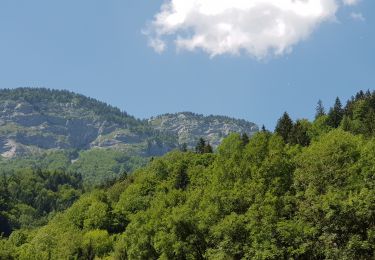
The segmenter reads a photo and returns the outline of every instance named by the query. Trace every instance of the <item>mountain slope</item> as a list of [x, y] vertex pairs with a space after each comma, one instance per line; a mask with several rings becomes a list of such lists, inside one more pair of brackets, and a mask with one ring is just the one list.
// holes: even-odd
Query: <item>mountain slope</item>
[[175, 138], [164, 135], [148, 126], [146, 122], [136, 119], [121, 111], [102, 102], [81, 95], [66, 91], [39, 89], [21, 88], [13, 90], [0, 90], [0, 152], [3, 157], [12, 157], [50, 149], [77, 149], [84, 150], [96, 147], [107, 147], [130, 151], [137, 154], [148, 155], [159, 155], [174, 148]]
[[71, 149], [88, 150], [95, 148], [107, 148], [125, 151], [131, 154], [143, 156], [158, 156], [176, 148], [183, 143], [193, 146], [200, 137], [206, 138], [212, 145], [217, 146], [223, 138], [231, 132], [245, 132], [250, 135], [259, 129], [255, 124], [240, 120], [217, 116], [206, 117], [190, 113], [167, 114], [146, 120], [139, 120], [116, 108], [91, 98], [63, 90], [58, 90], [26, 88], [0, 90], [0, 154], [6, 158], [12, 158], [17, 156], [34, 154], [49, 150]]
[[214, 147], [218, 146], [224, 137], [234, 132], [241, 133], [245, 133], [250, 136], [259, 130], [256, 124], [243, 120], [235, 119], [223, 116], [205, 116], [188, 112], [180, 112], [182, 113], [170, 114], [166, 114], [150, 118], [149, 121], [150, 125], [154, 128], [161, 131], [165, 131], [174, 135], [177, 135], [179, 144], [185, 143], [191, 147], [195, 145], [200, 137], [204, 136]]

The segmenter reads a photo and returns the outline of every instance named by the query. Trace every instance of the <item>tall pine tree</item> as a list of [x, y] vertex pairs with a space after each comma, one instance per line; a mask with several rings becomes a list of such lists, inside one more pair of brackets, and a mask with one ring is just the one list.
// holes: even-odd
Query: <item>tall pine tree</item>
[[245, 146], [249, 143], [249, 138], [247, 134], [245, 133], [244, 132], [241, 136], [241, 140], [244, 147]]
[[342, 107], [342, 104], [339, 98], [337, 97], [335, 101], [334, 107], [330, 109], [328, 116], [327, 123], [330, 126], [334, 128], [336, 128], [340, 125], [341, 121], [342, 120], [344, 115], [344, 111]]
[[319, 118], [320, 117], [325, 115], [325, 109], [321, 100], [319, 100], [317, 104], [316, 109], [315, 119]]
[[204, 153], [213, 153], [213, 149], [209, 142], [208, 141], [204, 148]]
[[198, 142], [195, 148], [196, 153], [201, 154], [203, 154], [205, 151], [206, 141], [202, 138], [201, 137], [198, 141]]
[[297, 144], [301, 145], [302, 146], [308, 146], [310, 143], [310, 139], [307, 132], [308, 130], [307, 126], [303, 123], [305, 122], [301, 120], [297, 120], [293, 127], [289, 137], [289, 143], [294, 145]]
[[175, 181], [175, 188], [178, 189], [182, 189], [182, 190], [186, 189], [186, 188], [189, 183], [190, 182], [189, 177], [187, 173], [187, 169], [185, 168], [183, 168], [178, 171]]
[[196, 153], [201, 154], [208, 153], [212, 153], [213, 151], [213, 149], [211, 145], [202, 138], [200, 138], [195, 148]]
[[275, 132], [283, 138], [284, 142], [288, 142], [289, 140], [289, 138], [293, 128], [293, 122], [287, 112], [285, 112], [282, 117], [278, 120], [275, 130]]
[[9, 209], [10, 197], [8, 189], [8, 184], [7, 179], [4, 173], [3, 173], [0, 180], [0, 238], [2, 235], [6, 236], [10, 235], [12, 229], [9, 221], [7, 212]]

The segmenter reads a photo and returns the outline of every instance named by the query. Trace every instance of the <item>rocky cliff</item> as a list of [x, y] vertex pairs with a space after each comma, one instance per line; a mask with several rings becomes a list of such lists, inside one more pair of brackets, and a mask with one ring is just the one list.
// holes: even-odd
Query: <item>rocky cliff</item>
[[170, 114], [166, 114], [150, 118], [149, 123], [154, 129], [172, 134], [173, 135], [177, 135], [179, 145], [186, 143], [190, 147], [194, 147], [200, 137], [204, 137], [211, 145], [215, 147], [219, 145], [223, 138], [229, 134], [234, 132], [241, 133], [245, 133], [250, 136], [259, 130], [257, 125], [248, 121], [235, 119], [223, 116], [205, 116], [188, 112], [180, 112], [182, 113]]
[[213, 146], [217, 146], [223, 137], [232, 132], [246, 133], [250, 136], [259, 129], [254, 123], [221, 116], [204, 116], [186, 112], [182, 113], [161, 115], [147, 120], [139, 120], [116, 108], [94, 99], [67, 91], [45, 89], [20, 88], [0, 90], [0, 153], [2, 157], [8, 158], [37, 153], [47, 150], [69, 149], [86, 150], [98, 147], [123, 150], [136, 155], [147, 156], [161, 155], [185, 143], [192, 147], [201, 136], [207, 139]]

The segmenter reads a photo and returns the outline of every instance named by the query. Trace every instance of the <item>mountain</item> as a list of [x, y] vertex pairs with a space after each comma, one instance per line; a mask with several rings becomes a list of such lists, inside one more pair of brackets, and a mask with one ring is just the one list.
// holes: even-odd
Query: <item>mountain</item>
[[210, 116], [206, 117], [187, 112], [183, 113], [162, 115], [146, 120], [141, 120], [129, 115], [117, 108], [88, 97], [64, 90], [55, 90], [39, 88], [0, 89], [0, 153], [3, 158], [11, 158], [24, 155], [36, 154], [48, 151], [72, 149], [81, 150], [89, 150], [97, 148], [105, 148], [125, 151], [130, 154], [141, 156], [156, 156], [161, 155], [176, 148], [183, 143], [187, 143], [191, 148], [200, 137], [206, 138], [215, 148], [223, 138], [232, 132], [241, 132], [251, 135], [259, 129], [254, 123], [221, 116]]
[[74, 149], [85, 150], [97, 147], [105, 148], [107, 147], [125, 150], [144, 155], [158, 155], [175, 148], [176, 141], [174, 137], [163, 135], [149, 127], [147, 123], [137, 119], [118, 109], [88, 97], [66, 91], [43, 89], [21, 88], [12, 90], [5, 89], [0, 91], [0, 152], [3, 157], [11, 158], [18, 155], [22, 155], [54, 149]]
[[149, 124], [155, 129], [161, 131], [177, 135], [179, 145], [186, 143], [190, 147], [195, 145], [200, 137], [204, 137], [210, 144], [216, 147], [220, 144], [224, 137], [234, 132], [241, 133], [245, 133], [250, 136], [259, 130], [257, 125], [248, 121], [231, 118], [223, 116], [205, 116], [189, 112], [181, 112], [181, 113], [158, 115], [160, 116], [153, 117], [148, 120]]

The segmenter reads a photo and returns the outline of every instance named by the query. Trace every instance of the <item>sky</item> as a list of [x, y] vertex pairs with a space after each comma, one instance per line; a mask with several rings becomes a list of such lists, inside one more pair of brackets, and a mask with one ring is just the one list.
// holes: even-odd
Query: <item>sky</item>
[[62, 1], [40, 0], [0, 0], [0, 88], [33, 87], [42, 87], [71, 90], [109, 103], [139, 118], [146, 118], [160, 114], [187, 111], [208, 115], [222, 115], [249, 120], [272, 130], [278, 118], [286, 111], [294, 118], [313, 118], [317, 101], [321, 99], [326, 108], [332, 105], [337, 95], [344, 102], [359, 90], [375, 90], [375, 0], [164, 0], [66, 0]]

